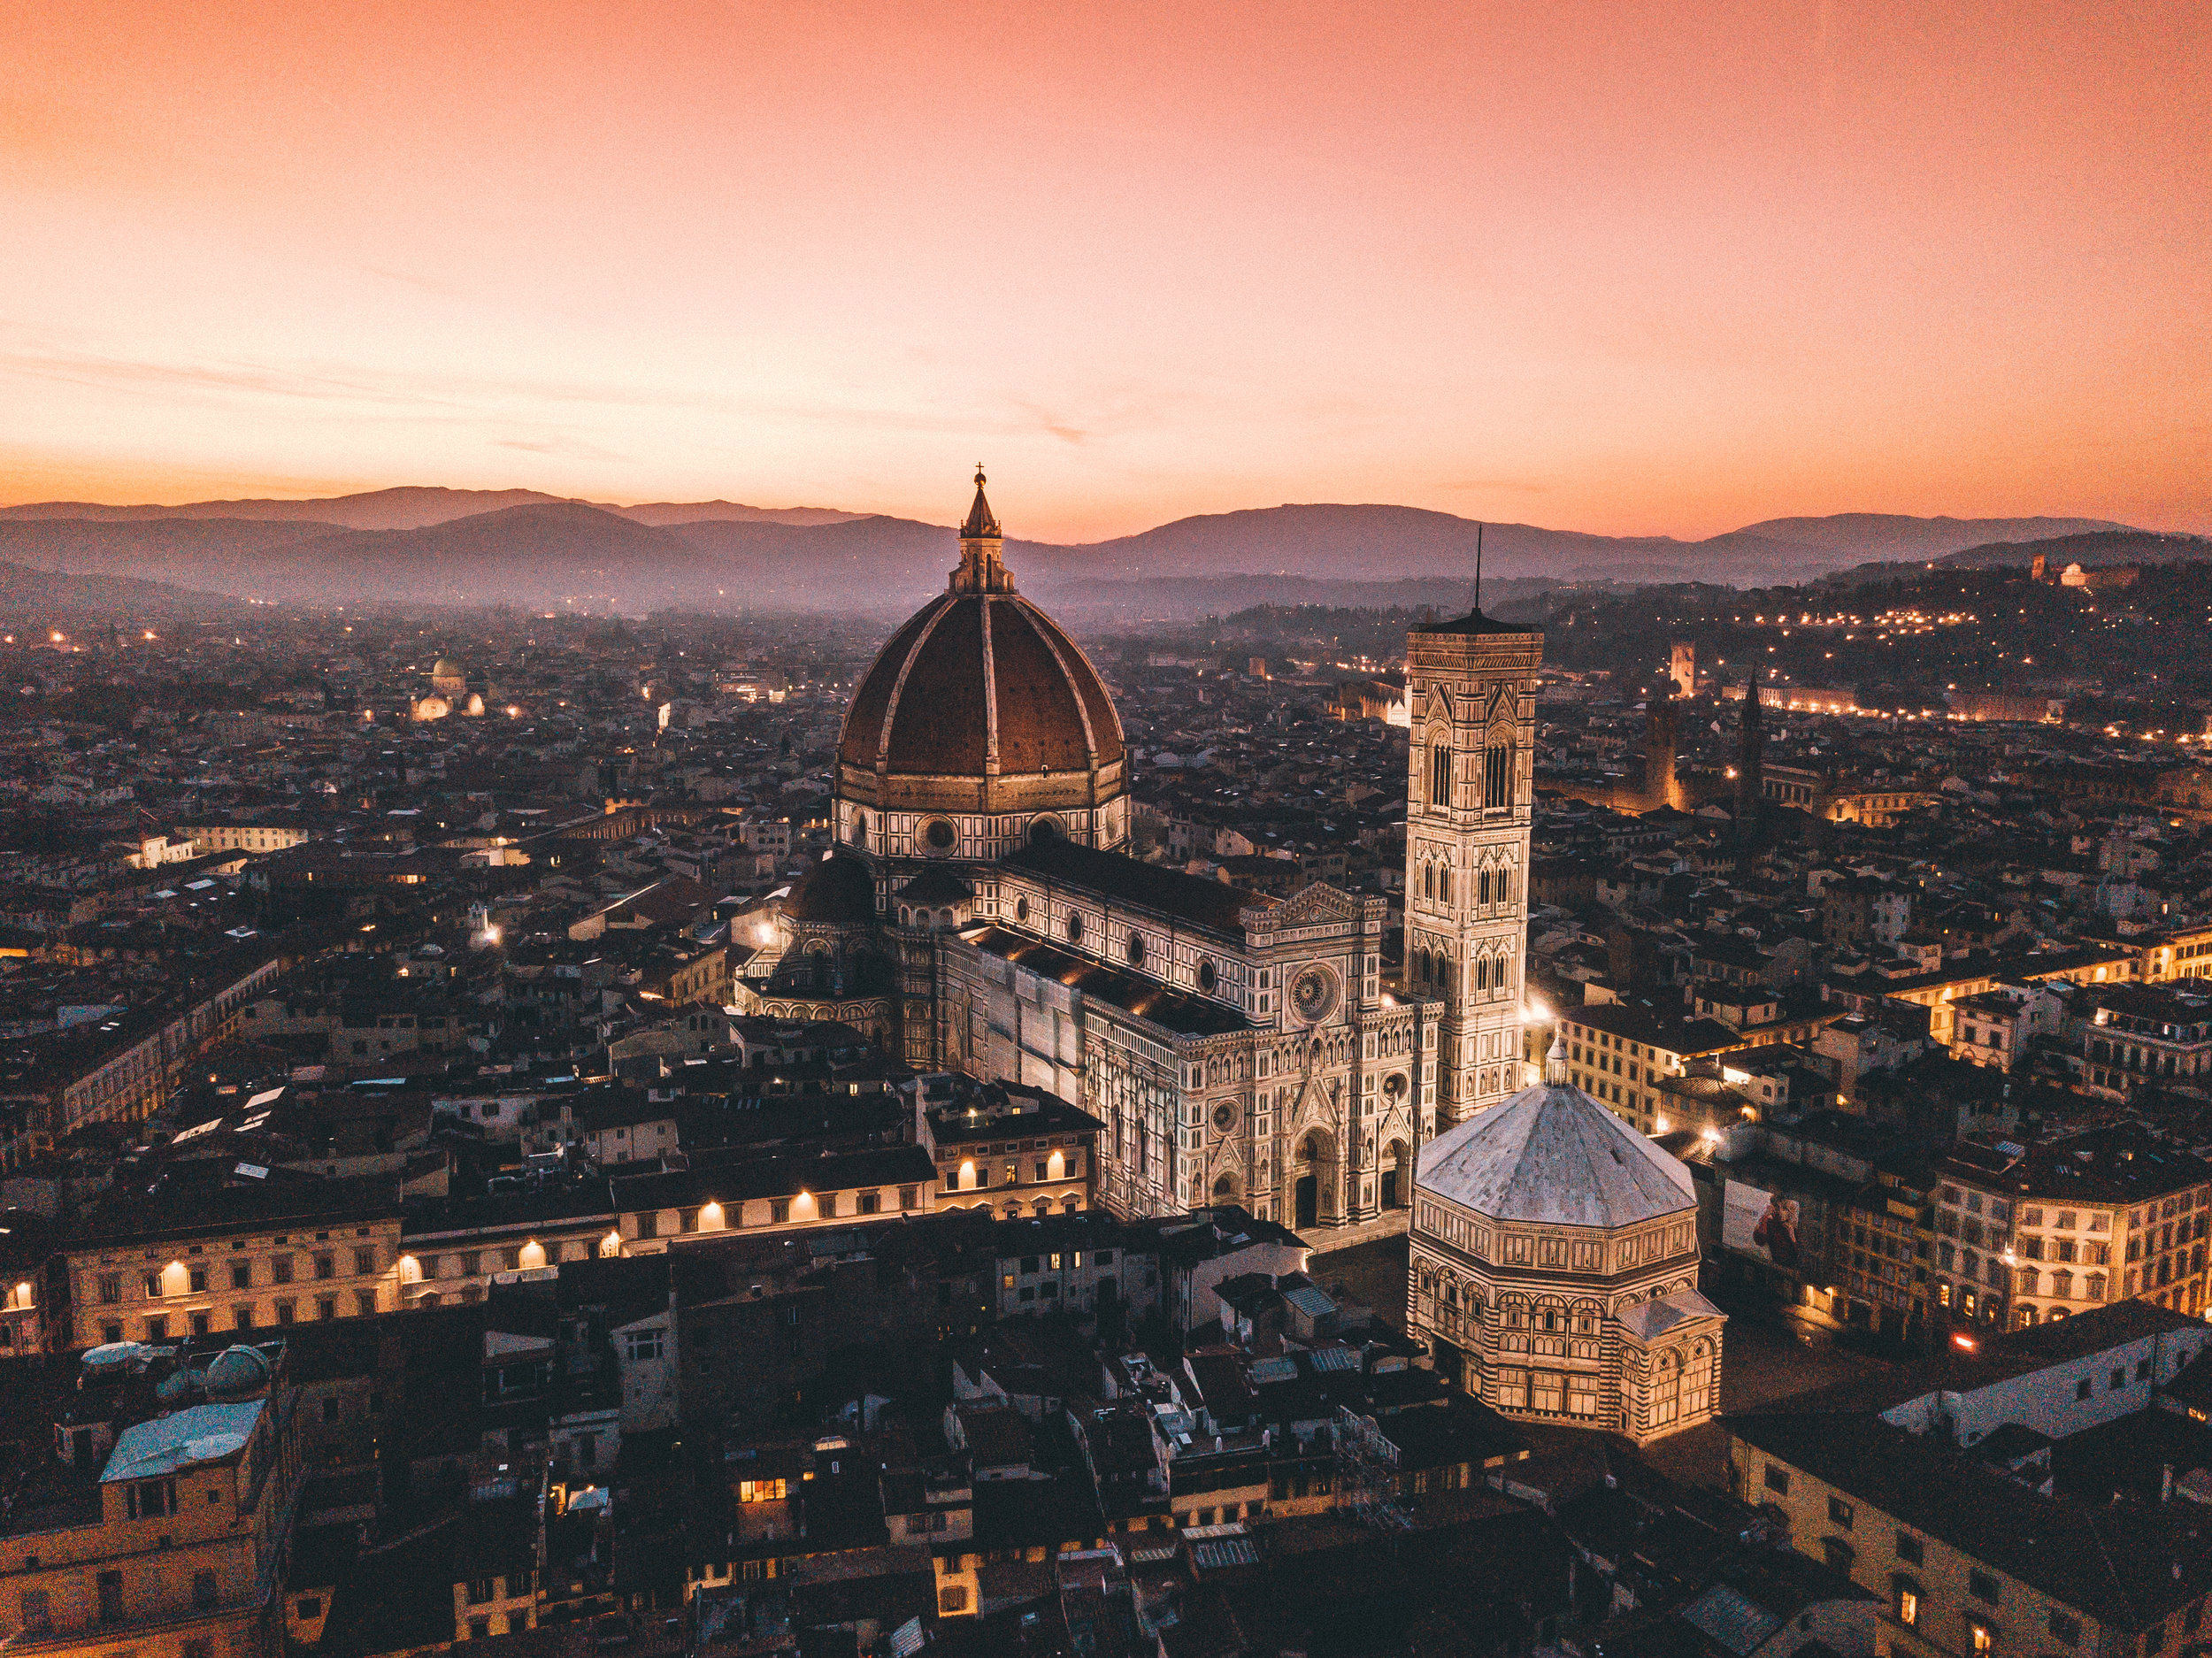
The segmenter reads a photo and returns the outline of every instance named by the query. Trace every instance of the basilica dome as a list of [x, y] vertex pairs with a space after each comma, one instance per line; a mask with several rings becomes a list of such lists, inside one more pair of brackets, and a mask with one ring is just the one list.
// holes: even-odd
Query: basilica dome
[[978, 473], [976, 498], [961, 532], [962, 559], [947, 588], [896, 631], [856, 689], [840, 739], [837, 787], [841, 838], [864, 849], [925, 856], [995, 856], [1041, 836], [1059, 836], [1096, 846], [1116, 846], [1126, 834], [1125, 763], [1119, 720], [1099, 674], [1066, 633], [1017, 590], [1000, 557], [1002, 543]]

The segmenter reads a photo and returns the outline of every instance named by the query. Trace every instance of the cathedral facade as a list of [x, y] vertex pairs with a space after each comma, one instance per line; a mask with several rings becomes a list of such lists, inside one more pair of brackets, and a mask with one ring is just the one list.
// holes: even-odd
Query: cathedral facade
[[[1110, 695], [1079, 647], [1016, 588], [980, 472], [947, 589], [896, 631], [855, 690], [838, 747], [833, 810], [837, 846], [786, 902], [780, 963], [760, 995], [763, 1010], [789, 1017], [837, 1017], [875, 1031], [910, 1065], [1044, 1086], [1101, 1120], [1095, 1191], [1115, 1212], [1139, 1217], [1228, 1201], [1313, 1235], [1402, 1229], [1423, 1145], [1520, 1087], [1534, 689], [1541, 634], [1473, 616], [1414, 629], [1409, 645], [1409, 768], [1405, 974], [1383, 974], [1386, 902], [1316, 884], [1278, 900], [1129, 856], [1128, 760]], [[969, 1202], [1020, 1212], [1019, 1204], [979, 1189]]]

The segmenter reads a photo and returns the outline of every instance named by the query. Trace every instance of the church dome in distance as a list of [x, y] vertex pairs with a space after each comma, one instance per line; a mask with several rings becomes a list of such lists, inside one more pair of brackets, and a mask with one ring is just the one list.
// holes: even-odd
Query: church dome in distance
[[444, 678], [460, 679], [465, 677], [463, 666], [455, 659], [449, 656], [441, 656], [434, 664], [431, 671], [433, 679]]
[[1123, 733], [1110, 694], [1083, 652], [1055, 622], [1018, 592], [1001, 559], [1000, 527], [986, 500], [979, 471], [975, 502], [961, 531], [962, 560], [946, 591], [913, 616], [894, 635], [855, 690], [840, 740], [837, 771], [840, 798], [883, 816], [933, 812], [1003, 815], [1089, 814], [1125, 792]]
[[1416, 1185], [1422, 1190], [1497, 1220], [1601, 1228], [1619, 1228], [1696, 1207], [1688, 1168], [1580, 1089], [1559, 1079], [1539, 1084], [1440, 1134], [1419, 1152]]

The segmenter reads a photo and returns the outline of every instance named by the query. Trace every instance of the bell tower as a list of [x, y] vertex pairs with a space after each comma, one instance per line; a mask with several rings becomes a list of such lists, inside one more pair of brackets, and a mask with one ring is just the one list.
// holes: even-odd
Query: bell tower
[[1492, 620], [1477, 609], [1461, 619], [1416, 626], [1408, 633], [1407, 691], [1410, 730], [1405, 900], [1405, 986], [1409, 996], [1442, 1002], [1435, 1060], [1434, 1120], [1439, 1127], [1461, 1122], [1520, 1091], [1523, 1041], [1522, 1014], [1532, 801], [1535, 676], [1543, 655], [1541, 630]]

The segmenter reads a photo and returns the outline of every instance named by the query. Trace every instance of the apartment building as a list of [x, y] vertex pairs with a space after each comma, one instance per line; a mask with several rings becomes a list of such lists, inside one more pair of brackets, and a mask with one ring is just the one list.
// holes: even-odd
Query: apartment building
[[257, 1332], [395, 1309], [399, 1306], [400, 1207], [396, 1182], [380, 1178], [319, 1179], [242, 1163], [202, 1176], [194, 1163], [176, 1166], [148, 1194], [124, 1190], [86, 1214], [65, 1233], [58, 1249], [73, 1313], [73, 1345], [139, 1341], [157, 1344], [223, 1332]]
[[2137, 1298], [2191, 1316], [2206, 1310], [2206, 1234], [2212, 1219], [2212, 1165], [2127, 1125], [2053, 1139], [2032, 1147], [1960, 1145], [1937, 1159], [1931, 1316], [1952, 1324], [2021, 1327]]
[[2151, 1409], [2158, 1395], [2206, 1346], [2201, 1321], [2138, 1301], [1942, 1353], [1863, 1397], [1847, 1389], [1813, 1397], [1798, 1409], [1729, 1418], [1731, 1482], [1739, 1499], [1781, 1511], [1792, 1547], [1844, 1573], [1884, 1602], [1874, 1648], [1887, 1658], [1999, 1658], [2012, 1653], [2110, 1658], [2193, 1650], [2200, 1631], [2212, 1563], [2193, 1531], [2193, 1503], [2162, 1504], [2154, 1483], [2144, 1500], [2114, 1502], [2109, 1481], [2093, 1501], [2049, 1485], [2051, 1444], [2088, 1430], [2124, 1438], [2131, 1416], [2154, 1443], [2164, 1413]]
[[2079, 1016], [2083, 1083], [2091, 1092], [2105, 1097], [2126, 1100], [2139, 1087], [2189, 1082], [2212, 1073], [2212, 980], [2189, 979], [2173, 986], [2128, 986], [2093, 992]]
[[1680, 1076], [1693, 1061], [1711, 1061], [1749, 1045], [1745, 1034], [1711, 1018], [1681, 1019], [1633, 1003], [1601, 1003], [1561, 1012], [1554, 1046], [1564, 1046], [1569, 1081], [1647, 1134], [1668, 1132], [1673, 1125], [1665, 1120], [1667, 1097], [1660, 1086], [1666, 1078]]
[[296, 1403], [281, 1342], [224, 1349], [124, 1343], [97, 1348], [46, 1378], [22, 1372], [10, 1377], [10, 1399], [27, 1404], [42, 1379], [58, 1385], [36, 1425], [51, 1428], [44, 1444], [16, 1447], [27, 1462], [1, 1527], [9, 1547], [7, 1600], [0, 1603], [0, 1628], [10, 1653], [111, 1658], [153, 1653], [166, 1658], [280, 1658], [284, 1650], [281, 1578], [301, 1475]]
[[966, 1091], [962, 1096], [923, 1109], [928, 1142], [936, 1162], [941, 1208], [979, 1208], [1012, 1218], [1079, 1211], [1093, 1205], [1094, 1154], [1101, 1120], [1041, 1088], [1001, 1082]]

